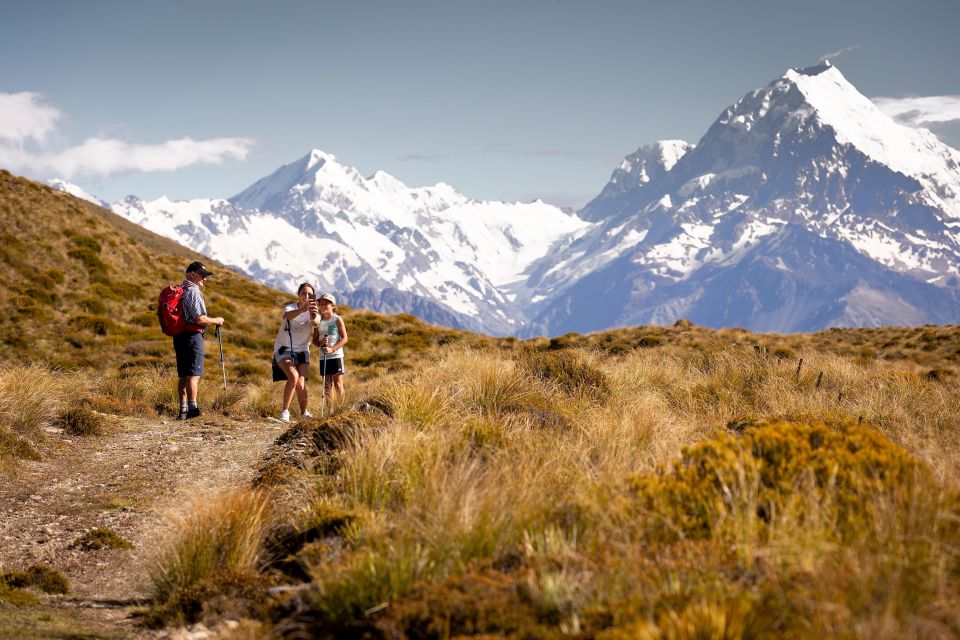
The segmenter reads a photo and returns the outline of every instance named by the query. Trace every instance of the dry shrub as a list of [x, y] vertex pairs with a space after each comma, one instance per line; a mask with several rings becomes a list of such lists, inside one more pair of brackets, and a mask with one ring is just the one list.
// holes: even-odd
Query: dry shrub
[[0, 578], [0, 603], [14, 607], [27, 607], [36, 605], [40, 603], [40, 598], [33, 592], [22, 589], [10, 587]]
[[68, 408], [58, 414], [54, 424], [63, 429], [68, 434], [82, 437], [102, 435], [105, 431], [105, 422], [102, 416], [85, 405], [79, 405]]
[[[192, 621], [202, 619], [209, 600], [222, 596], [227, 600], [256, 601], [262, 598], [265, 581], [258, 572], [262, 559], [261, 544], [268, 526], [266, 497], [257, 491], [238, 491], [214, 497], [197, 506], [180, 520], [170, 541], [164, 547], [150, 570], [154, 600], [152, 619], [154, 623]], [[223, 601], [216, 606], [226, 606]]]
[[70, 590], [69, 582], [62, 572], [50, 566], [41, 564], [35, 564], [22, 571], [18, 570], [9, 570], [0, 572], [0, 587], [6, 587], [10, 589], [25, 589], [29, 588], [36, 589], [49, 594], [68, 594]]
[[685, 449], [681, 460], [663, 474], [643, 474], [632, 481], [642, 509], [657, 523], [652, 529], [653, 536], [674, 541], [678, 536], [698, 538], [716, 535], [716, 526], [727, 517], [734, 517], [743, 504], [755, 512], [761, 521], [768, 521], [808, 476], [819, 489], [830, 490], [835, 500], [838, 541], [847, 540], [865, 526], [871, 514], [867, 513], [866, 496], [878, 493], [886, 494], [913, 483], [929, 473], [915, 458], [876, 431], [854, 423], [827, 424], [772, 421], [746, 427], [740, 437], [721, 432], [709, 440]]
[[562, 634], [539, 621], [536, 605], [517, 597], [523, 585], [517, 576], [490, 569], [465, 573], [419, 587], [398, 602], [394, 603], [376, 619], [376, 626], [387, 637], [406, 637], [436, 640], [453, 637], [483, 637], [561, 638]]
[[112, 530], [107, 528], [97, 528], [83, 534], [72, 543], [69, 548], [74, 549], [79, 549], [85, 551], [97, 551], [105, 548], [114, 549], [130, 549], [134, 546], [126, 539]]

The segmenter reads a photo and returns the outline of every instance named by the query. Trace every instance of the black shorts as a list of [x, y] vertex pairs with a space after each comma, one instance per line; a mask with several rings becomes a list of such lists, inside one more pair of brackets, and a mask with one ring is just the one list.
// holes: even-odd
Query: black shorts
[[336, 375], [344, 373], [343, 358], [339, 357], [335, 358], [328, 358], [320, 361], [321, 375], [325, 376]]
[[179, 377], [185, 377], [202, 376], [204, 372], [204, 345], [203, 332], [184, 332], [173, 337], [174, 350], [176, 355], [177, 373]]
[[284, 346], [279, 349], [276, 356], [276, 359], [278, 363], [283, 359], [293, 359], [295, 365], [308, 364], [308, 366], [310, 361], [309, 352], [294, 352], [292, 356], [289, 348]]

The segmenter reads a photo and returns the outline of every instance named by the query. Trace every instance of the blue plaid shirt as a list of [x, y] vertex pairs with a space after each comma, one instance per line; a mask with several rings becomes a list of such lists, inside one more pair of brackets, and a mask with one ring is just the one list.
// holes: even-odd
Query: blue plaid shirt
[[181, 303], [185, 321], [189, 323], [196, 324], [199, 317], [207, 314], [205, 302], [199, 286], [188, 280], [184, 280], [181, 286], [185, 289], [181, 299]]

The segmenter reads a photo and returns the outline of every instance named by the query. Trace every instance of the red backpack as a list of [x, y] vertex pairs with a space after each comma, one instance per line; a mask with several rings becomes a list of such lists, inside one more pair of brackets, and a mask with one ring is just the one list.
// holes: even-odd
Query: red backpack
[[187, 331], [202, 331], [203, 327], [185, 321], [180, 303], [186, 288], [180, 285], [167, 285], [160, 293], [157, 308], [157, 314], [160, 326], [165, 335], [174, 336]]

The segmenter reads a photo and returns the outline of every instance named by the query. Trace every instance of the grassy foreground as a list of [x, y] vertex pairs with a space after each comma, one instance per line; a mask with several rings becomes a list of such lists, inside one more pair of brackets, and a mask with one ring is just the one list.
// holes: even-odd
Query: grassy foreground
[[959, 487], [960, 389], [955, 379], [938, 379], [814, 351], [802, 352], [807, 367], [753, 348], [729, 347], [700, 353], [670, 348], [642, 349], [614, 358], [597, 351], [546, 351], [531, 345], [509, 351], [451, 348], [414, 370], [387, 374], [362, 385], [353, 404], [331, 418], [300, 422], [280, 438], [254, 483], [197, 510], [157, 558], [154, 624], [246, 617], [235, 637], [498, 638], [731, 638], [794, 637], [947, 638], [960, 634], [960, 498]]

